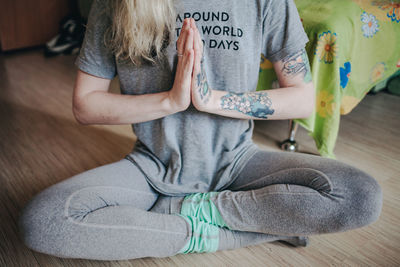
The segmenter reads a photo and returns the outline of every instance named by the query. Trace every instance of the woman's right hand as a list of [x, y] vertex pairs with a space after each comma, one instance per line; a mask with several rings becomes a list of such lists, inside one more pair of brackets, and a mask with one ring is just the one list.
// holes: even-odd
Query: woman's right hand
[[177, 46], [178, 60], [175, 78], [173, 87], [169, 92], [169, 98], [171, 106], [174, 110], [181, 111], [186, 110], [189, 106], [191, 102], [191, 79], [193, 70], [194, 58], [194, 51], [193, 47], [194, 41], [194, 33], [191, 27], [190, 19], [185, 19], [183, 25], [180, 35], [177, 42]]

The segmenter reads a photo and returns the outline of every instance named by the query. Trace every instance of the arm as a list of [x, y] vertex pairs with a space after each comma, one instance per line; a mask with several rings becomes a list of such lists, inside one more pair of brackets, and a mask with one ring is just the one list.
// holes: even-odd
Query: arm
[[178, 49], [184, 53], [183, 57], [179, 57], [176, 75], [173, 87], [170, 91], [152, 94], [140, 95], [120, 95], [109, 93], [108, 90], [111, 80], [96, 77], [79, 70], [75, 85], [73, 97], [73, 111], [77, 121], [83, 124], [127, 124], [138, 123], [152, 120], [167, 116], [177, 112], [185, 110], [190, 104], [190, 89], [194, 58], [193, 45], [193, 32], [190, 27], [184, 25], [184, 29], [181, 34], [178, 40]]
[[166, 116], [179, 111], [171, 102], [169, 98], [169, 92], [164, 92], [155, 94], [131, 96], [132, 95], [121, 95], [109, 93], [108, 89], [111, 81], [107, 79], [99, 78], [78, 70], [77, 78], [73, 96], [73, 110], [76, 120], [82, 124], [125, 124], [136, 123], [155, 119]]
[[312, 82], [310, 68], [307, 55], [304, 49], [279, 61], [273, 63], [281, 88], [277, 89], [243, 93], [236, 93], [210, 89], [207, 79], [201, 60], [202, 56], [202, 43], [197, 41], [200, 37], [195, 29], [195, 42], [194, 46], [195, 52], [194, 78], [192, 82], [192, 100], [196, 108], [201, 111], [239, 119], [284, 119], [305, 118], [311, 115], [314, 108], [315, 98], [314, 87]]

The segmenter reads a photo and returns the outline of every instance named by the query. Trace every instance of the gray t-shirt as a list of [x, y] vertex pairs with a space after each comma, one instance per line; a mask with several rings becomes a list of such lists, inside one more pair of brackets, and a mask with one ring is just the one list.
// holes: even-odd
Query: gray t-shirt
[[[106, 11], [108, 1], [96, 0], [93, 5], [89, 17], [84, 43], [76, 63], [79, 69], [95, 76], [111, 79], [118, 75], [122, 94], [135, 95], [154, 93], [171, 90], [173, 84], [177, 62], [176, 42], [184, 17], [191, 17], [195, 19], [205, 45], [205, 68], [209, 84], [213, 89], [239, 93], [255, 90], [257, 86], [261, 52], [271, 61], [277, 61], [304, 48], [308, 40], [303, 28], [293, 0], [210, 0], [206, 1], [190, 0], [181, 0], [176, 4], [177, 14], [175, 38], [166, 49], [166, 60], [156, 65], [147, 64], [137, 67], [129, 62], [117, 61], [114, 56], [105, 46], [103, 40], [104, 33], [109, 26], [111, 20]], [[131, 125], [139, 141], [127, 158], [137, 165], [147, 178], [148, 182], [158, 191], [164, 194], [174, 196], [182, 196], [188, 193], [218, 191], [225, 189], [232, 183], [246, 163], [258, 149], [252, 142], [253, 120], [236, 119], [200, 112], [191, 105], [187, 110], [156, 120]]]

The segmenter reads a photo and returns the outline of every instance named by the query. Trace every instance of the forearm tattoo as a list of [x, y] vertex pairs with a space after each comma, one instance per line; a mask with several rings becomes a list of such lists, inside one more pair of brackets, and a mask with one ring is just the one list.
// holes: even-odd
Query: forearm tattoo
[[282, 71], [285, 76], [295, 76], [299, 74], [303, 74], [303, 79], [305, 83], [308, 83], [312, 81], [310, 66], [307, 54], [304, 48], [302, 50], [294, 54], [290, 55], [286, 57], [282, 60], [284, 64]]
[[221, 108], [225, 110], [235, 110], [242, 113], [256, 118], [260, 118], [267, 119], [268, 115], [272, 115], [274, 113], [274, 109], [271, 108], [272, 102], [270, 98], [266, 92], [253, 92], [249, 93], [229, 93], [221, 98]]
[[201, 99], [205, 105], [206, 104], [207, 104], [211, 96], [211, 89], [209, 86], [206, 75], [204, 67], [204, 56], [201, 61], [201, 72], [197, 74], [197, 89]]

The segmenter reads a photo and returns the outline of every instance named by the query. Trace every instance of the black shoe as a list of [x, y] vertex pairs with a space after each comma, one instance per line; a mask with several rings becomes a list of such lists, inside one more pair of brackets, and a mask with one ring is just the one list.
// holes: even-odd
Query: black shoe
[[84, 28], [82, 20], [78, 18], [69, 16], [61, 22], [60, 33], [56, 36], [46, 43], [44, 53], [46, 57], [49, 57], [61, 54], [74, 54], [78, 53], [83, 40], [84, 34]]
[[287, 243], [295, 247], [299, 247], [300, 246], [305, 247], [309, 245], [309, 238], [305, 236], [295, 236], [285, 239], [279, 240], [280, 242]]

